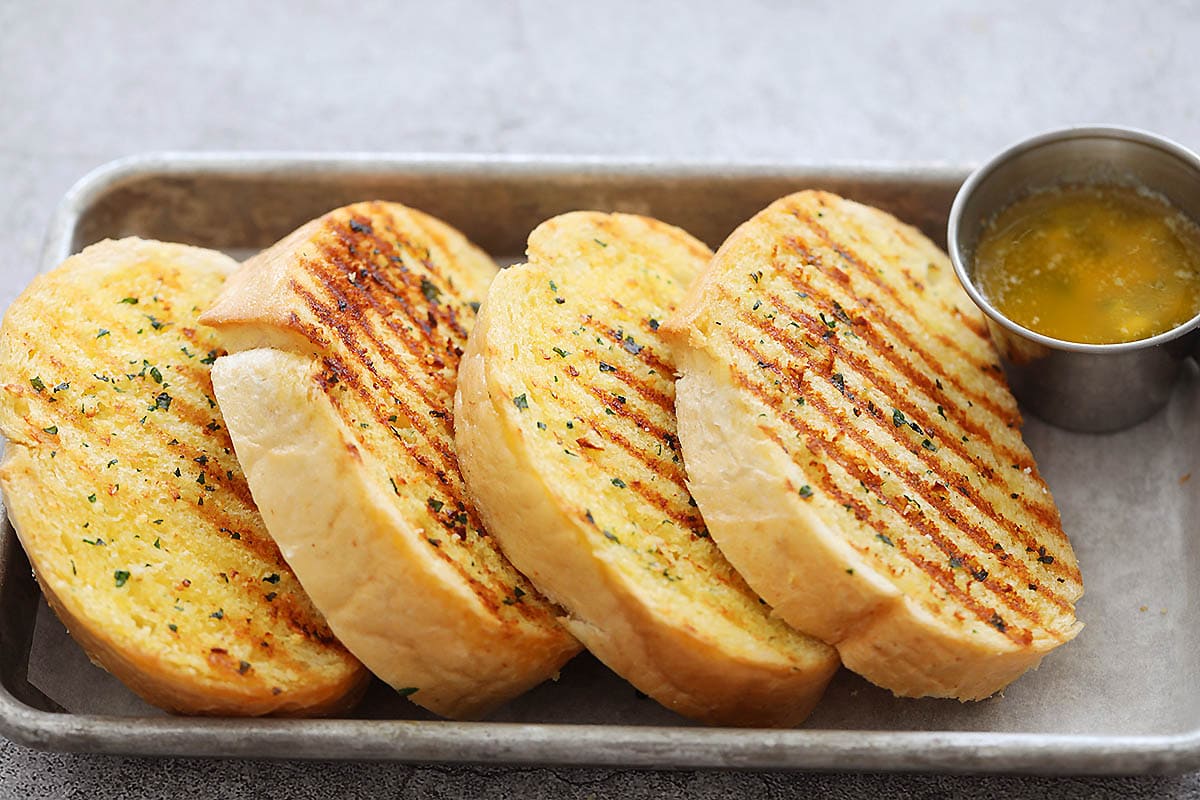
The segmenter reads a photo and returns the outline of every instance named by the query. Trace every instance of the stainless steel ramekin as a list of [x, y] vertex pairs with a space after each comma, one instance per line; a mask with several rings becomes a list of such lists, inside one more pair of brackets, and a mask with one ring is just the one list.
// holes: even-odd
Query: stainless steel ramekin
[[1021, 142], [1000, 153], [969, 177], [956, 196], [949, 218], [947, 243], [956, 273], [972, 300], [987, 314], [988, 325], [1015, 396], [1026, 410], [1055, 425], [1078, 431], [1105, 432], [1128, 427], [1151, 416], [1165, 405], [1184, 361], [1200, 345], [1200, 313], [1182, 325], [1153, 337], [1128, 343], [1086, 344], [1058, 340], [1030, 330], [1003, 316], [978, 289], [973, 280], [974, 250], [984, 227], [997, 212], [1027, 193], [1066, 184], [1119, 184], [1145, 188], [1162, 195], [1191, 218], [1200, 221], [1200, 156], [1179, 144], [1144, 131], [1116, 126], [1088, 126], [1052, 131]]

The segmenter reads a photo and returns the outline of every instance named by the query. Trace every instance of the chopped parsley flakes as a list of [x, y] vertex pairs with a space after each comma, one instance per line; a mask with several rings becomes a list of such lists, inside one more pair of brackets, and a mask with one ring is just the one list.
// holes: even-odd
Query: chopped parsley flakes
[[431, 281], [426, 277], [422, 277], [420, 285], [421, 291], [428, 302], [436, 304], [439, 300], [442, 291]]

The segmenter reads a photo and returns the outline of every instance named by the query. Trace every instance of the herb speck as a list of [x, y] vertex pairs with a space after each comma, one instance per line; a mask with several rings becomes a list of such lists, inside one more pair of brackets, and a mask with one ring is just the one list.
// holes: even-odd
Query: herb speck
[[442, 291], [431, 281], [426, 277], [422, 277], [420, 285], [421, 291], [428, 302], [436, 304], [439, 300]]

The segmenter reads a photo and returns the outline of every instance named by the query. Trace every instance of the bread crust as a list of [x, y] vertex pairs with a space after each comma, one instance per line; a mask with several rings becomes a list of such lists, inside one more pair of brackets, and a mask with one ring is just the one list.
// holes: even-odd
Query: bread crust
[[[266, 655], [257, 639], [249, 643], [256, 664], [241, 669], [225, 655], [242, 652], [248, 633], [235, 623], [222, 634], [190, 632], [190, 645], [179, 639], [198, 623], [180, 618], [180, 635], [166, 633], [169, 605], [136, 604], [128, 615], [110, 604], [106, 586], [80, 585], [87, 557], [101, 558], [117, 545], [113, 537], [129, 535], [121, 513], [122, 504], [161, 500], [157, 489], [106, 483], [96, 487], [81, 461], [68, 462], [75, 454], [47, 455], [75, 440], [75, 426], [101, 462], [115, 453], [125, 459], [121, 435], [93, 425], [85, 413], [76, 418], [62, 409], [50, 441], [27, 430], [50, 389], [32, 390], [19, 368], [37, 323], [54, 325], [62, 360], [57, 373], [65, 388], [52, 408], [91, 401], [75, 394], [91, 371], [106, 369], [97, 361], [81, 366], [71, 349], [96, 342], [98, 327], [105, 337], [118, 338], [117, 314], [104, 305], [83, 322], [46, 320], [43, 304], [72, 306], [66, 291], [86, 291], [115, 304], [121, 296], [109, 297], [113, 290], [124, 289], [144, 263], [161, 264], [200, 286], [231, 273], [237, 263], [220, 253], [180, 245], [129, 239], [95, 244], [35, 281], [8, 311], [3, 329], [4, 433], [9, 437], [0, 471], [5, 507], [51, 608], [94, 663], [107, 670], [146, 701], [174, 713], [231, 716], [306, 716], [335, 714], [352, 708], [371, 676], [335, 642], [319, 643], [324, 621], [310, 608], [305, 646], [326, 656], [326, 665], [298, 666], [289, 682], [274, 686], [264, 675], [281, 679], [292, 668], [270, 669], [271, 658], [295, 665], [302, 653], [285, 642], [275, 642], [275, 655]], [[220, 540], [227, 551], [236, 549], [216, 527], [225, 494], [213, 492], [206, 509], [188, 507], [178, 512], [199, 522], [195, 529], [152, 528], [168, 543], [150, 551], [154, 557], [178, 562], [189, 557], [172, 555], [172, 534], [199, 540]], [[184, 379], [158, 359], [162, 346], [146, 344], [144, 352], [165, 374], [152, 391], [167, 385], [180, 405], [195, 400]], [[148, 474], [163, 472], [177, 464], [164, 435], [156, 461], [131, 453]], [[98, 493], [106, 485], [111, 497], [82, 503], [92, 515], [84, 529], [78, 529], [75, 494]], [[186, 571], [199, 581], [211, 570], [231, 570], [225, 562], [188, 562]], [[221, 646], [200, 663], [179, 658], [176, 648]], [[230, 599], [245, 591], [236, 580], [214, 592], [231, 609]], [[98, 544], [72, 557], [66, 542], [94, 536]], [[190, 324], [186, 311], [166, 322], [154, 318], [165, 330]], [[218, 459], [220, 448], [212, 441], [201, 460]], [[136, 636], [143, 626], [161, 629], [160, 635]], [[267, 560], [259, 565], [282, 571], [282, 562]], [[131, 382], [121, 390], [130, 395], [139, 390]], [[132, 565], [131, 583], [143, 579]], [[264, 616], [277, 608], [263, 601]]]
[[[897, 532], [879, 532], [874, 543], [852, 546], [840, 520], [853, 527], [873, 513], [872, 503], [856, 508], [857, 496], [848, 493], [835, 503], [819, 498], [823, 444], [814, 451], [770, 437], [759, 421], [766, 415], [722, 348], [738, 309], [727, 285], [748, 275], [752, 293], [785, 267], [761, 254], [791, 247], [803, 255], [797, 270], [822, 270], [846, 286], [853, 285], [855, 269], [870, 270], [853, 251], [867, 247], [861, 237], [876, 235], [902, 253], [879, 262], [875, 282], [893, 280], [914, 262], [931, 272], [925, 284], [905, 277], [915, 296], [924, 295], [932, 318], [935, 302], [953, 310], [948, 318], [975, 313], [958, 288], [935, 275], [947, 259], [917, 231], [884, 214], [821, 192], [802, 192], [780, 200], [738, 228], [721, 247], [711, 265], [663, 329], [676, 351], [680, 372], [676, 398], [680, 437], [694, 495], [715, 539], [729, 559], [787, 622], [836, 646], [845, 666], [898, 695], [980, 699], [990, 696], [1039, 663], [1046, 653], [1075, 636], [1081, 627], [1070, 611], [1028, 623], [1027, 641], [1017, 641], [997, 611], [973, 626], [955, 618], [943, 587], [929, 580], [924, 593], [940, 598], [935, 603], [901, 589], [870, 548], [891, 554]], [[1082, 590], [1070, 582], [1078, 573], [1054, 510], [1042, 540], [1053, 547], [1069, 583], [1038, 577], [1069, 609]], [[842, 318], [821, 317], [827, 340], [876, 313], [868, 301], [860, 312], [845, 299], [832, 307]], [[841, 425], [867, 425], [868, 382], [852, 385], [848, 374], [836, 374], [842, 394], [858, 404]], [[1006, 432], [1024, 464], [1020, 489], [1049, 496], [1011, 420]], [[892, 406], [905, 404], [905, 397], [892, 397], [885, 407], [877, 395], [871, 409], [885, 433], [895, 428], [907, 433], [910, 421]], [[816, 226], [834, 226], [847, 217], [866, 232], [850, 244]], [[924, 450], [952, 449], [927, 426], [919, 432], [913, 452], [928, 459]], [[1007, 388], [987, 390], [999, 411], [1020, 422]], [[975, 409], [954, 409], [946, 399], [933, 418], [941, 425]], [[1028, 548], [1020, 557], [1038, 567], [1055, 563], [1045, 549]], [[971, 601], [985, 581], [998, 579], [981, 568], [962, 594]], [[820, 374], [817, 367], [780, 365], [781, 374]], [[974, 555], [952, 555], [947, 564], [962, 571]], [[791, 396], [787, 413], [802, 417], [809, 410]], [[825, 263], [819, 249], [827, 246], [845, 265]], [[1004, 564], [1023, 563], [994, 545]], [[836, 359], [862, 339], [843, 346], [835, 337]], [[801, 313], [768, 307], [782, 320]], [[962, 336], [975, 341], [963, 322], [955, 322]], [[929, 339], [942, 334], [929, 319]], [[755, 332], [755, 337], [805, 335]], [[963, 496], [977, 489], [962, 484]], [[940, 492], [953, 477], [931, 489]], [[762, 321], [762, 331], [778, 330]]]
[[[478, 718], [551, 677], [581, 648], [556, 620], [557, 612], [527, 584], [506, 601], [523, 603], [521, 614], [500, 605], [497, 586], [466, 579], [445, 557], [446, 536], [458, 535], [396, 506], [404, 492], [443, 506], [432, 496], [457, 480], [430, 464], [437, 452], [427, 453], [420, 469], [407, 474], [393, 463], [405, 450], [397, 416], [351, 422], [337, 390], [357, 379], [350, 372], [366, 375], [365, 386], [382, 393], [402, 377], [389, 372], [387, 347], [400, 349], [405, 323], [441, 331], [466, 322], [462, 316], [433, 318], [432, 299], [451, 290], [432, 287], [434, 278], [466, 297], [481, 294], [497, 268], [489, 258], [446, 224], [395, 203], [364, 203], [339, 209], [309, 223], [247, 263], [203, 319], [228, 333], [234, 353], [219, 359], [213, 370], [214, 386], [257, 503], [277, 544], [340, 640], [378, 676], [414, 702], [443, 716], [460, 719]], [[370, 286], [395, 282], [390, 298], [402, 294], [401, 280], [419, 279], [424, 294], [381, 308], [390, 299], [349, 293], [372, 267], [353, 259], [367, 249], [355, 236], [394, 236], [405, 265], [380, 268]], [[341, 280], [349, 286], [335, 315], [310, 315], [305, 294]], [[342, 326], [360, 325], [362, 347], [378, 346], [378, 354], [336, 349]], [[451, 388], [441, 404], [440, 394], [413, 413], [417, 418], [441, 420], [452, 402]], [[435, 349], [430, 341], [422, 363], [453, 362], [452, 350]], [[412, 378], [436, 396], [439, 385], [431, 375]], [[363, 439], [372, 431], [391, 427], [397, 438]], [[388, 398], [379, 401], [397, 410], [415, 399]], [[437, 248], [438, 253], [407, 260], [424, 246]], [[329, 372], [331, 359], [345, 359], [335, 378]], [[344, 272], [335, 278], [321, 271], [329, 264]], [[515, 581], [525, 580], [505, 564]]]
[[[499, 539], [507, 555], [548, 596], [570, 611], [566, 626], [594, 655], [645, 693], [677, 713], [714, 725], [792, 727], [808, 716], [838, 665], [831, 652], [816, 644], [801, 658], [764, 644], [738, 651], [706, 631], [704, 621], [682, 619], [678, 611], [660, 608], [661, 598], [647, 585], [632, 580], [618, 568], [593, 529], [555, 500], [556, 495], [530, 454], [521, 429], [512, 424], [507, 412], [513, 404], [489, 374], [489, 361], [502, 362], [502, 354], [519, 345], [519, 306], [507, 301], [520, 292], [505, 287], [516, 272], [508, 271], [497, 277], [483, 305], [461, 363], [455, 402], [456, 441], [467, 485], [490, 530]], [[588, 218], [586, 212], [578, 212], [545, 223], [531, 235], [530, 258], [541, 257], [552, 235]], [[682, 241], [673, 246], [703, 250], [701, 245], [678, 230], [654, 220], [638, 220], [657, 235]], [[572, 236], [559, 246], [570, 249]]]

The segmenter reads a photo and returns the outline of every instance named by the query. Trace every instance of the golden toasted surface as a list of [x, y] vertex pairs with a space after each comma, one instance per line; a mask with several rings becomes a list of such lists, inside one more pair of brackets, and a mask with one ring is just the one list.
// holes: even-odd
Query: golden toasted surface
[[[665, 332], [681, 354], [680, 431], [696, 495], [720, 546], [747, 578], [792, 623], [838, 645], [848, 666], [896, 692], [971, 697], [992, 693], [1078, 630], [1072, 607], [1083, 591], [1079, 570], [1048, 489], [1019, 433], [1020, 420], [980, 314], [960, 288], [946, 257], [920, 233], [879, 211], [822, 192], [803, 192], [775, 202], [732, 234]], [[760, 502], [784, 520], [771, 523], [739, 496], [740, 477], [716, 465], [754, 452], [780, 469], [757, 483]], [[716, 403], [738, 405], [740, 430], [714, 431]], [[1008, 665], [992, 674], [987, 659], [1003, 654]]]
[[0, 426], [8, 442], [0, 478], [9, 512], [49, 601], [92, 656], [151, 702], [179, 712], [233, 714], [329, 712], [350, 704], [368, 675], [337, 642], [267, 534], [252, 501], [210, 386], [209, 367], [223, 351], [215, 332], [196, 323], [198, 311], [214, 298], [236, 263], [221, 254], [178, 245], [127, 239], [96, 244], [35, 281], [8, 310], [0, 334]]
[[[495, 263], [455, 230], [421, 212], [393, 203], [371, 202], [340, 208], [307, 225], [247, 263], [204, 318], [228, 333], [240, 357], [218, 365], [217, 391], [267, 524], [338, 635], [373, 671], [423, 705], [448, 716], [477, 716], [553, 674], [579, 647], [556, 621], [557, 611], [503, 558], [466, 498], [454, 448], [452, 400], [459, 361], [478, 303], [496, 272]], [[296, 486], [331, 486], [309, 509]], [[455, 624], [466, 625], [454, 641], [440, 641]], [[316, 559], [314, 547], [330, 547], [329, 558]], [[254, 381], [265, 369], [280, 380]], [[283, 424], [295, 432], [283, 437]]]
[[529, 238], [528, 263], [504, 271], [489, 291], [460, 376], [459, 444], [465, 473], [489, 525], [516, 565], [572, 613], [571, 630], [602, 660], [665, 705], [703, 720], [733, 724], [794, 724], [805, 716], [838, 663], [831, 650], [780, 623], [715, 548], [687, 490], [674, 419], [674, 363], [658, 329], [712, 253], [681, 230], [648, 218], [577, 211], [542, 223]]

